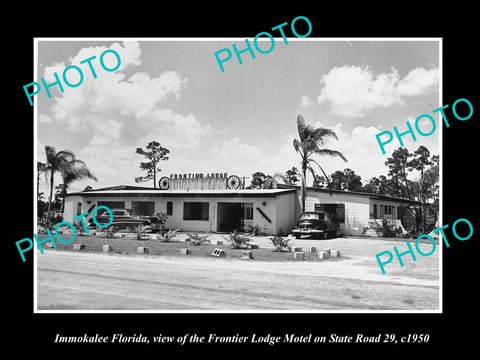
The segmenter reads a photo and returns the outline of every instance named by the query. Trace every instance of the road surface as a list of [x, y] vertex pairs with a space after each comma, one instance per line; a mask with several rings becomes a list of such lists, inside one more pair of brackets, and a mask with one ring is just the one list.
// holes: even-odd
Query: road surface
[[[37, 310], [145, 310], [162, 311], [207, 310], [234, 311], [238, 310], [255, 311], [308, 311], [341, 310], [346, 311], [393, 310], [439, 310], [438, 254], [408, 262], [402, 267], [390, 264], [386, 275], [382, 275], [374, 258], [352, 253], [342, 259], [318, 262], [260, 262], [253, 260], [151, 256], [147, 255], [127, 255], [63, 251], [52, 249], [37, 255]], [[386, 250], [397, 244], [384, 241], [377, 245], [379, 249]]]

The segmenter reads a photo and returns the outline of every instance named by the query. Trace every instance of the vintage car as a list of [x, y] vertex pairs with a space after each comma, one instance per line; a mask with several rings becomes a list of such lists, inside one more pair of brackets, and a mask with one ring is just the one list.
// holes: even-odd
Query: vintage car
[[[149, 216], [132, 215], [125, 209], [110, 209], [113, 215], [113, 219], [112, 224], [119, 224], [126, 225], [130, 224], [134, 226], [135, 225], [147, 225], [152, 222]], [[99, 211], [95, 218], [99, 224], [104, 224], [108, 223], [111, 219], [110, 218], [110, 214], [105, 210]], [[94, 219], [89, 219], [92, 221]]]
[[300, 238], [303, 235], [309, 235], [313, 238], [314, 237], [322, 239], [326, 239], [332, 237], [338, 237], [340, 234], [340, 229], [339, 224], [328, 212], [322, 211], [312, 211], [308, 212], [305, 212], [301, 214], [297, 223], [292, 232], [296, 238]]

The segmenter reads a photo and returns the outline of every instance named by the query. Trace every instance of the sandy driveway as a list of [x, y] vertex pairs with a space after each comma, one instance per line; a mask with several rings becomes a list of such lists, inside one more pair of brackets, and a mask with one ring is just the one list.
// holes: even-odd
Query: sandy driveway
[[438, 254], [408, 262], [402, 269], [397, 263], [388, 268], [386, 275], [382, 275], [371, 254], [391, 248], [399, 243], [375, 240], [359, 241], [355, 239], [336, 239], [322, 242], [322, 246], [334, 248], [342, 247], [343, 259], [320, 262], [262, 262], [231, 259], [215, 259], [168, 257], [157, 256], [86, 253], [49, 250], [37, 255], [37, 305], [39, 310], [193, 310], [246, 310], [250, 311], [271, 310], [293, 311], [332, 310], [439, 310]]

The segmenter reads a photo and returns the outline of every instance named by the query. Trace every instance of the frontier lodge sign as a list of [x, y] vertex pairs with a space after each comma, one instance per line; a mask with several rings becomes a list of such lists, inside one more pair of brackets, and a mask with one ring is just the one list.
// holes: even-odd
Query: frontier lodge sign
[[226, 178], [228, 177], [228, 173], [208, 173], [204, 175], [203, 173], [189, 173], [187, 174], [170, 174], [170, 179], [185, 179], [196, 178], [194, 179], [201, 178]]
[[162, 190], [216, 190], [229, 189], [233, 190], [243, 188], [244, 182], [243, 183], [237, 175], [228, 175], [228, 173], [216, 173], [194, 173], [172, 174], [168, 177], [162, 177], [159, 181], [159, 188]]

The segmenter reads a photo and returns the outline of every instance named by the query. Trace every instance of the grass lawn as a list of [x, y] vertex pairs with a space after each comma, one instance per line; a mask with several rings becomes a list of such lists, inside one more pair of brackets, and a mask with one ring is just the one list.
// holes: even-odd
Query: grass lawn
[[[240, 259], [242, 256], [242, 249], [233, 249], [230, 244], [226, 242], [222, 245], [210, 244], [195, 246], [188, 242], [178, 241], [163, 242], [158, 240], [138, 240], [133, 238], [123, 237], [106, 238], [92, 235], [88, 236], [77, 235], [74, 241], [67, 244], [55, 241], [58, 250], [73, 251], [73, 244], [84, 244], [86, 249], [81, 251], [92, 252], [103, 252], [103, 245], [112, 245], [113, 249], [112, 253], [123, 254], [136, 254], [137, 247], [149, 247], [148, 255], [214, 258], [211, 254], [217, 248], [225, 251], [227, 259]], [[293, 252], [276, 252], [272, 249], [261, 248], [251, 250], [255, 261], [295, 261]], [[338, 261], [342, 258], [334, 258], [326, 260], [318, 259], [318, 252], [304, 252], [306, 261]], [[180, 249], [190, 248], [191, 252], [188, 256], [181, 253]], [[39, 239], [45, 239], [47, 234], [38, 234]], [[45, 250], [50, 248], [44, 245]]]

